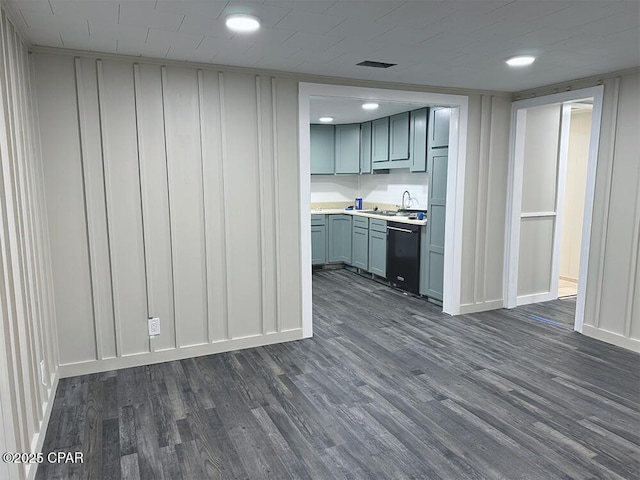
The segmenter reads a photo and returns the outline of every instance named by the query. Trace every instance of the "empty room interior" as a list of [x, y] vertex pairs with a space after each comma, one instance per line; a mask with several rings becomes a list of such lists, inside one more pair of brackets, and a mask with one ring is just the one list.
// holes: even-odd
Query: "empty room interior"
[[0, 479], [82, 479], [183, 480], [224, 479], [640, 479], [640, 3], [636, 0], [374, 0], [0, 0]]

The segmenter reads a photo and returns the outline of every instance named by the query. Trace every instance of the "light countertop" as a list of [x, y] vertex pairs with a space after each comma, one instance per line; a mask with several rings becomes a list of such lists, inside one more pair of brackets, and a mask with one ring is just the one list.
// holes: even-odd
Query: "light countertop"
[[420, 220], [416, 219], [410, 219], [404, 216], [388, 216], [356, 210], [348, 210], [336, 208], [317, 208], [311, 210], [311, 215], [330, 214], [345, 214], [355, 216], [359, 216], [384, 220], [389, 221], [423, 226], [427, 224], [427, 219]]

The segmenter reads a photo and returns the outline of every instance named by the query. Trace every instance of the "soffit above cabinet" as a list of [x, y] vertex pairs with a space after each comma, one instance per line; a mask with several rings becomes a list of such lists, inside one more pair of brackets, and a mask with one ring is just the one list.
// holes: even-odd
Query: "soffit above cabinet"
[[[363, 1], [335, 0], [200, 0], [90, 0], [6, 0], [6, 5], [31, 45], [286, 71], [306, 74], [400, 83], [512, 92], [637, 66], [640, 52], [640, 3], [636, 0], [449, 0], [440, 2], [389, 0]], [[234, 13], [248, 13], [258, 16], [262, 23], [260, 30], [251, 35], [233, 34], [224, 24], [226, 16]], [[507, 58], [521, 54], [538, 55], [537, 61], [526, 69], [512, 70], [504, 63]], [[398, 64], [388, 69], [355, 66], [364, 60]]]

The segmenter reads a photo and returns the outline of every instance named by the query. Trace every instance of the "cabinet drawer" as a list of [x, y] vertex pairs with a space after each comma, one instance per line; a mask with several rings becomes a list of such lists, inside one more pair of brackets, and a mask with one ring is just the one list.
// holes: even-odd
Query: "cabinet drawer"
[[322, 226], [326, 225], [326, 215], [322, 215], [318, 214], [316, 215], [311, 215], [311, 226]]
[[373, 219], [373, 217], [370, 221], [369, 226], [370, 230], [379, 232], [384, 233], [386, 233], [387, 221], [378, 219]]
[[369, 226], [369, 218], [365, 217], [362, 217], [354, 215], [353, 218], [353, 226], [355, 227], [368, 228]]

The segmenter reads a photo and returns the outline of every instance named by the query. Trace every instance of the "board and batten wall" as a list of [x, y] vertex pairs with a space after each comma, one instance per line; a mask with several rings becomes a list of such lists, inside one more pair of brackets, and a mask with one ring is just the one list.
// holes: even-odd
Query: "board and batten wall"
[[[41, 450], [58, 380], [58, 355], [46, 215], [42, 165], [39, 147], [36, 111], [32, 102], [32, 76], [30, 69], [27, 48], [4, 11], [0, 10], [0, 273], [0, 398], [0, 452], [37, 452]], [[9, 463], [2, 461], [0, 465], [0, 478], [7, 479], [33, 478], [37, 467], [35, 463]]]
[[569, 89], [575, 90], [595, 85], [598, 81], [604, 85], [602, 116], [597, 164], [585, 302], [583, 334], [640, 352], [640, 135], [640, 71], [635, 70], [550, 86], [518, 93], [515, 99], [546, 95]]
[[[297, 83], [290, 79], [220, 70], [161, 65], [127, 60], [34, 53], [49, 226], [54, 257], [53, 270], [60, 350], [61, 377], [187, 357], [302, 338], [301, 313], [299, 222], [298, 218]], [[148, 317], [160, 317], [161, 335], [150, 338], [147, 325]]]

